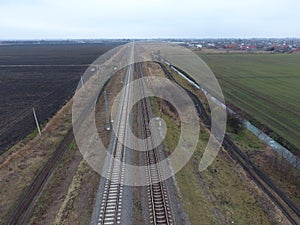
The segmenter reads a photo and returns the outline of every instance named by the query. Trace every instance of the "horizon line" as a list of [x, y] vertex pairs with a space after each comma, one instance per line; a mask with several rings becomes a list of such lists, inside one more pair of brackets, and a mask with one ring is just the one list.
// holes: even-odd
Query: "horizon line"
[[146, 37], [106, 37], [100, 38], [102, 37], [96, 38], [89, 37], [87, 38], [0, 38], [0, 41], [67, 41], [86, 40], [174, 40], [178, 39], [183, 40], [197, 40], [216, 39], [214, 40], [221, 39], [300, 39], [300, 37], [257, 37], [253, 36], [255, 37]]

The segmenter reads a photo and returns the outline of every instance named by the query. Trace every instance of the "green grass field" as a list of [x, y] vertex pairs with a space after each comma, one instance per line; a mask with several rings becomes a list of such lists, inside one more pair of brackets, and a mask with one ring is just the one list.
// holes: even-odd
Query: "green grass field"
[[294, 146], [294, 151], [300, 148], [300, 54], [206, 54], [208, 55], [201, 54], [200, 56], [208, 65], [212, 70], [218, 79], [223, 91], [226, 100], [241, 109], [253, 119], [266, 126], [275, 132], [271, 134], [276, 140], [285, 139], [280, 141], [283, 144], [290, 147], [286, 140]]

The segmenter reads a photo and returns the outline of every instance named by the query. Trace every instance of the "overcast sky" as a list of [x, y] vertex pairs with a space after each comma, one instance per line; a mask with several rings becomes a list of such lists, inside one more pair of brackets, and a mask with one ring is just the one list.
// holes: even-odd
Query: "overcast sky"
[[170, 38], [189, 38], [247, 37], [300, 37], [300, 0], [146, 0], [63, 0], [0, 0], [0, 39], [48, 39], [71, 38]]

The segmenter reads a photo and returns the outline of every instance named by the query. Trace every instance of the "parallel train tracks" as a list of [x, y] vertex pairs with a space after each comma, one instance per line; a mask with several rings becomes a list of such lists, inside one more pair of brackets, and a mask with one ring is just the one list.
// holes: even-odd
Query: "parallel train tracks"
[[[121, 224], [122, 199], [123, 189], [123, 184], [125, 172], [125, 153], [126, 147], [121, 143], [126, 143], [126, 137], [128, 106], [128, 102], [132, 93], [129, 89], [122, 98], [122, 104], [116, 121], [118, 124], [118, 139], [123, 139], [118, 141], [116, 137], [112, 148], [113, 161], [112, 159], [109, 164], [108, 175], [105, 184], [101, 206], [97, 223], [102, 225], [117, 224]], [[165, 224], [169, 225], [173, 224], [166, 185], [162, 180], [162, 174], [159, 167], [159, 158], [157, 153], [157, 149], [147, 151], [145, 155], [145, 163], [148, 169], [146, 173], [149, 185], [148, 187], [149, 207], [149, 216], [151, 224], [160, 225]], [[73, 131], [70, 130], [44, 167], [30, 186], [27, 192], [16, 208], [8, 224], [22, 224], [30, 213], [34, 200], [38, 197], [51, 174], [71, 143], [74, 139]], [[142, 123], [144, 135], [151, 136], [149, 125], [150, 116], [149, 111], [151, 110], [149, 100], [144, 99], [141, 106], [142, 114]], [[129, 65], [125, 84], [131, 82], [134, 66]], [[79, 126], [86, 115], [90, 113], [90, 108], [78, 119], [76, 125]], [[95, 101], [92, 101], [90, 105], [91, 109]], [[143, 146], [147, 149], [151, 149], [151, 146]], [[141, 69], [139, 75], [142, 76]], [[107, 81], [105, 85], [109, 82]]]
[[[109, 164], [100, 206], [100, 210], [97, 224], [99, 225], [122, 224], [122, 202], [124, 176], [126, 171], [125, 165], [126, 145], [127, 139], [126, 132], [128, 128], [127, 117], [128, 119], [128, 105], [132, 98], [132, 91], [130, 87], [128, 87], [121, 98], [121, 104], [117, 115], [115, 121], [117, 128], [117, 134], [113, 136], [111, 144], [111, 153], [113, 157], [107, 160], [110, 160]], [[159, 164], [158, 148], [151, 149], [155, 142], [155, 138], [151, 138], [151, 143], [145, 142], [144, 149], [144, 162], [146, 166], [145, 176], [146, 176], [148, 184], [147, 189], [148, 195], [149, 223], [156, 225], [172, 225], [174, 224], [171, 213], [171, 209], [166, 185], [163, 180], [163, 176]], [[139, 102], [138, 107], [139, 116], [138, 121], [140, 124], [141, 131], [143, 138], [152, 137], [149, 126], [149, 122], [151, 118], [151, 108], [149, 99], [145, 98]], [[127, 74], [124, 83], [125, 86], [131, 82], [133, 75], [133, 69], [136, 68], [139, 79], [143, 77], [143, 75], [140, 62], [134, 67], [133, 65], [129, 65], [127, 69]], [[144, 91], [144, 84], [140, 80], [139, 91], [142, 95]]]
[[[144, 162], [147, 167], [146, 174], [148, 184], [147, 188], [148, 196], [149, 215], [150, 223], [156, 225], [173, 225], [174, 221], [171, 212], [170, 201], [166, 184], [163, 180], [163, 174], [159, 165], [160, 160], [158, 148], [151, 149], [155, 144], [155, 135], [151, 134], [149, 122], [152, 117], [151, 105], [148, 98], [143, 98], [138, 105], [138, 112], [139, 116], [138, 121], [140, 123], [141, 131], [143, 138], [152, 137], [151, 143], [145, 141]], [[127, 139], [126, 135], [127, 125], [128, 106], [130, 99], [131, 92], [129, 88], [122, 98], [122, 104], [116, 121], [118, 124], [118, 139], [123, 139], [118, 141], [116, 137], [112, 148], [112, 154], [114, 158], [109, 162], [108, 174], [103, 195], [98, 221], [99, 225], [121, 224], [123, 186], [125, 171], [125, 153], [126, 147], [121, 143], [126, 143]], [[265, 176], [248, 158], [230, 139], [226, 134], [224, 139], [223, 146], [231, 157], [237, 161], [257, 184], [272, 200], [292, 224], [298, 224], [300, 215], [299, 209]], [[27, 193], [15, 210], [8, 224], [19, 224], [24, 221], [29, 208], [40, 192], [57, 163], [73, 140], [73, 132], [69, 131], [65, 138], [30, 187]], [[182, 87], [190, 96], [194, 102], [198, 112], [199, 116], [207, 127], [210, 128], [210, 119], [198, 97], [190, 91]], [[133, 70], [133, 65], [129, 65], [125, 84], [131, 82]], [[143, 78], [143, 73], [140, 62], [135, 67], [139, 78]], [[160, 64], [167, 77], [177, 83], [164, 65]], [[144, 92], [144, 83], [140, 80], [140, 93]]]
[[[121, 143], [126, 143], [126, 118], [128, 118], [128, 101], [130, 101], [130, 91], [129, 87], [122, 98], [122, 104], [120, 108], [118, 117], [116, 121], [118, 125], [118, 140], [114, 137], [112, 148], [112, 154], [114, 158], [110, 162], [107, 174], [108, 174], [105, 184], [98, 221], [98, 225], [121, 224], [122, 200], [123, 184], [125, 171], [125, 155], [126, 147]], [[163, 181], [163, 176], [159, 164], [159, 158], [157, 148], [152, 149], [155, 140], [152, 138], [152, 144], [145, 142], [144, 148], [145, 152], [144, 160], [147, 167], [146, 174], [148, 184], [147, 189], [148, 195], [149, 217], [150, 223], [156, 225], [170, 225], [174, 224], [173, 222], [166, 185]], [[141, 125], [141, 132], [144, 137], [151, 137], [151, 132], [149, 126], [151, 108], [149, 99], [142, 99], [138, 105], [139, 116], [139, 122]], [[125, 85], [129, 83], [131, 79], [133, 66], [131, 64], [128, 69]], [[136, 64], [136, 68], [140, 78], [143, 76], [140, 64]], [[144, 85], [141, 81], [140, 86], [140, 92], [144, 92]]]

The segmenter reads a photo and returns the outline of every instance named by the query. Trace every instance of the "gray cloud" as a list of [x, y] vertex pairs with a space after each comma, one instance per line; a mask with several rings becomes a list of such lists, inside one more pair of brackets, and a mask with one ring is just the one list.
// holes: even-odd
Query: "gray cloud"
[[242, 0], [216, 0], [204, 1], [188, 0], [184, 1], [174, 0], [153, 0], [149, 1], [141, 0], [114, 0], [110, 1], [94, 0], [83, 1], [79, 0], [15, 0], [6, 2], [0, 1], [0, 10], [1, 18], [0, 25], [0, 39], [35, 38], [91, 38], [148, 37], [261, 37], [300, 37], [299, 23], [300, 17], [298, 10], [300, 6], [300, 2], [296, 0]]

